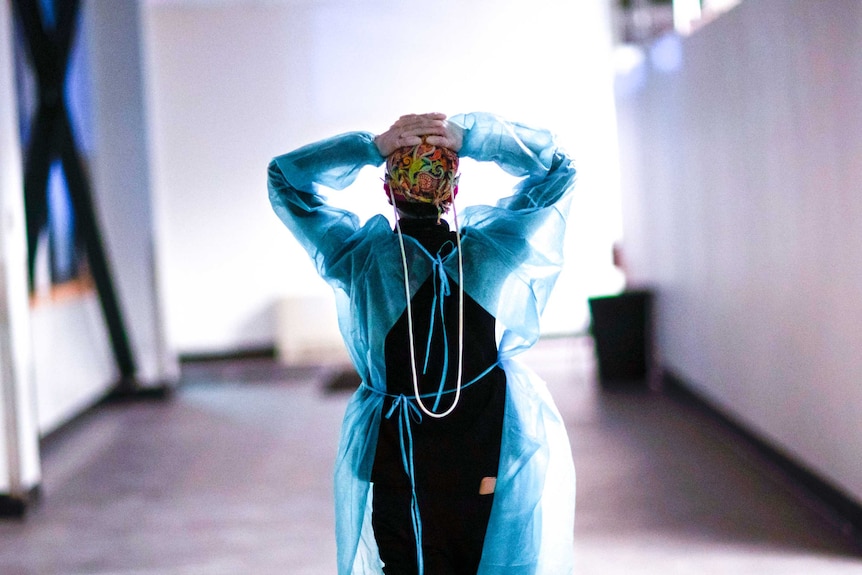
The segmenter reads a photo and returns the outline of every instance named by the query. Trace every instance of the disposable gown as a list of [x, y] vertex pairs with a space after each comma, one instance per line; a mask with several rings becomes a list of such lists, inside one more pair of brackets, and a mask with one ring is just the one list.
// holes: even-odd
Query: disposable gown
[[[512, 195], [499, 200], [495, 206], [471, 206], [459, 213], [464, 291], [498, 319], [499, 362], [506, 374], [507, 388], [500, 461], [494, 498], [478, 575], [564, 575], [572, 572], [575, 473], [568, 438], [561, 418], [543, 381], [514, 357], [538, 341], [540, 315], [562, 265], [562, 248], [569, 198], [576, 177], [573, 162], [556, 144], [552, 134], [484, 113], [473, 113], [448, 118], [465, 130], [460, 156], [494, 163], [520, 179]], [[276, 213], [308, 252], [321, 275], [335, 290], [340, 330], [353, 363], [363, 382], [349, 401], [343, 423], [335, 470], [337, 561], [339, 575], [383, 574], [371, 524], [370, 478], [386, 386], [384, 340], [407, 306], [399, 238], [383, 215], [374, 216], [361, 226], [356, 214], [328, 205], [320, 187], [342, 190], [352, 183], [362, 168], [384, 163], [369, 132], [352, 132], [330, 138], [273, 159], [268, 172], [269, 197]], [[412, 296], [433, 272], [434, 261], [418, 243], [405, 236]], [[458, 282], [458, 259], [454, 251], [442, 260], [446, 276]]]

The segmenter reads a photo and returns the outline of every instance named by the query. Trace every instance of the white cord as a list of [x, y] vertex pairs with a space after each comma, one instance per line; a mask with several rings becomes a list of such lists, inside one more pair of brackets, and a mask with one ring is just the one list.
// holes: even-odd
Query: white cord
[[464, 310], [463, 263], [461, 250], [460, 233], [456, 210], [453, 202], [452, 207], [456, 230], [456, 246], [458, 258], [459, 280], [459, 340], [458, 377], [456, 385], [455, 397], [452, 404], [445, 412], [437, 413], [427, 408], [422, 401], [418, 383], [418, 375], [416, 363], [411, 300], [406, 252], [403, 236], [393, 194], [390, 190], [390, 198], [395, 209], [396, 229], [398, 233], [402, 259], [407, 305], [407, 312], [410, 354], [413, 382], [414, 396], [421, 411], [430, 417], [441, 419], [452, 413], [459, 402], [462, 384], [463, 366], [463, 332]]

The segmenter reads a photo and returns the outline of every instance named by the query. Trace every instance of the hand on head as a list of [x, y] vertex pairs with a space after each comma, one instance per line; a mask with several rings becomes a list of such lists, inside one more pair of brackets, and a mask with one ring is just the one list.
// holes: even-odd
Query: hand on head
[[463, 139], [463, 133], [460, 127], [449, 122], [445, 114], [437, 113], [428, 113], [426, 114], [413, 114], [401, 116], [389, 129], [376, 137], [374, 141], [381, 155], [387, 157], [399, 148], [418, 145], [424, 141], [429, 144], [450, 149], [456, 153], [460, 150]]

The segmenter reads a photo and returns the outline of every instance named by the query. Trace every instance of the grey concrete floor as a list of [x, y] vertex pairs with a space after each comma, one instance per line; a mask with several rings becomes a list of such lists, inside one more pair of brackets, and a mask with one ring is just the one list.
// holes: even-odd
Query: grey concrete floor
[[[342, 413], [349, 394], [325, 391], [323, 384], [331, 369], [275, 369], [264, 363], [247, 363], [187, 368], [183, 384], [171, 400], [110, 404], [94, 409], [47, 442], [43, 453], [44, 499], [25, 519], [0, 521], [0, 575], [276, 575], [322, 575], [335, 573], [331, 474]], [[795, 486], [701, 412], [659, 393], [605, 392], [596, 385], [589, 338], [545, 340], [523, 358], [546, 378], [569, 428], [578, 479], [575, 548], [578, 575], [657, 574], [785, 575], [862, 574], [862, 556], [830, 518], [808, 503]]]

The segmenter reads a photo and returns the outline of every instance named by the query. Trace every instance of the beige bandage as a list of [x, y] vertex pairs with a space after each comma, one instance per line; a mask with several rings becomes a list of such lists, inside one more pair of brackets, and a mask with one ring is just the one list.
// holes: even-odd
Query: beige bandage
[[479, 492], [480, 495], [487, 495], [495, 493], [496, 481], [496, 477], [485, 477], [480, 481]]

